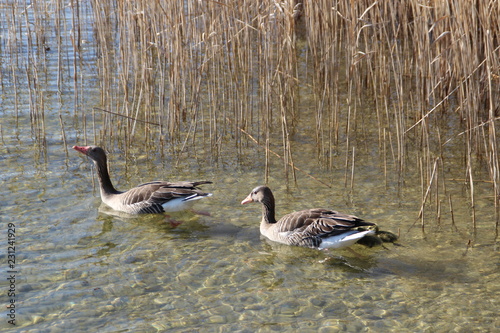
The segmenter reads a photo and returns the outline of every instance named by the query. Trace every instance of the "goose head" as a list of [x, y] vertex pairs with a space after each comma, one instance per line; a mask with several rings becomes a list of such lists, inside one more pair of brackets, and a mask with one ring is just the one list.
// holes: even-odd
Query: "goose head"
[[106, 160], [106, 154], [104, 150], [100, 147], [96, 146], [73, 146], [72, 148], [89, 157], [93, 160], [99, 164], [105, 164]]
[[255, 188], [254, 188], [251, 192], [241, 203], [241, 204], [245, 204], [253, 202], [259, 202], [265, 205], [266, 206], [274, 209], [274, 197], [272, 192], [270, 188], [266, 186], [259, 186]]

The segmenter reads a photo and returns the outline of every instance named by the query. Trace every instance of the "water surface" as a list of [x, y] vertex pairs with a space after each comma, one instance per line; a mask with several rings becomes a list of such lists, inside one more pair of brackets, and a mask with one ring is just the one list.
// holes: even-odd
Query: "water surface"
[[[3, 66], [1, 117], [0, 171], [1, 238], [0, 299], [4, 305], [8, 304], [9, 270], [7, 263], [8, 222], [15, 225], [16, 326], [9, 324], [9, 310], [4, 307], [0, 313], [0, 327], [7, 332], [117, 332], [122, 331], [145, 332], [292, 332], [491, 332], [500, 330], [498, 295], [500, 290], [499, 254], [490, 186], [486, 181], [475, 184], [476, 230], [472, 225], [468, 188], [459, 179], [446, 187], [454, 202], [453, 219], [444, 201], [441, 221], [426, 209], [426, 228], [422, 231], [418, 217], [423, 193], [416, 154], [409, 154], [408, 171], [404, 187], [399, 187], [396, 174], [384, 175], [382, 156], [372, 147], [356, 150], [355, 187], [345, 186], [345, 158], [341, 155], [331, 171], [317, 164], [309, 112], [301, 111], [297, 132], [291, 137], [296, 165], [311, 175], [334, 186], [329, 188], [299, 172], [297, 184], [287, 183], [280, 159], [271, 159], [269, 185], [275, 192], [278, 216], [296, 210], [314, 207], [332, 208], [360, 216], [400, 235], [400, 246], [368, 249], [355, 245], [352, 251], [344, 250], [325, 252], [276, 244], [261, 238], [259, 234], [260, 208], [257, 204], [241, 206], [240, 202], [255, 186], [263, 184], [265, 163], [262, 150], [249, 141], [242, 152], [226, 144], [224, 153], [216, 159], [206, 151], [187, 147], [181, 157], [171, 155], [166, 148], [163, 156], [136, 141], [124, 152], [123, 138], [115, 133], [109, 146], [112, 179], [120, 190], [151, 180], [212, 180], [215, 184], [203, 186], [214, 196], [200, 201], [196, 209], [210, 214], [185, 213], [134, 217], [115, 214], [101, 205], [91, 161], [69, 147], [99, 138], [105, 124], [97, 122], [97, 129], [82, 123], [81, 113], [91, 120], [91, 107], [99, 105], [101, 94], [95, 75], [95, 54], [90, 47], [78, 71], [80, 80], [75, 91], [71, 76], [65, 77], [60, 90], [54, 70], [58, 56], [48, 51], [45, 84], [38, 87], [44, 94], [44, 135], [33, 130], [29, 89], [35, 88], [23, 80], [23, 66], [19, 67], [18, 85], [9, 80], [9, 67]], [[463, 178], [462, 170], [453, 168], [454, 160], [447, 160], [448, 178]], [[82, 34], [92, 42], [90, 24]], [[69, 61], [74, 56], [68, 47], [64, 60]], [[449, 155], [460, 159], [463, 153], [458, 149]], [[375, 121], [367, 115], [366, 122]]]
[[[307, 207], [325, 206], [360, 215], [390, 230], [401, 233], [400, 246], [370, 249], [355, 245], [356, 254], [346, 250], [324, 252], [275, 244], [259, 237], [260, 206], [256, 205], [239, 206], [240, 202], [254, 186], [262, 182], [261, 173], [246, 167], [236, 167], [230, 172], [216, 166], [171, 169], [154, 167], [155, 161], [145, 161], [129, 175], [123, 167], [138, 160], [121, 160], [119, 151], [112, 152], [112, 175], [119, 188], [126, 188], [147, 179], [211, 179], [215, 183], [204, 187], [215, 195], [200, 202], [197, 210], [210, 212], [210, 216], [186, 212], [170, 216], [154, 215], [133, 217], [112, 215], [101, 203], [92, 181], [91, 163], [75, 151], [67, 155], [62, 144], [52, 144], [41, 162], [37, 151], [24, 140], [6, 140], [2, 150], [2, 217], [4, 228], [8, 221], [16, 224], [17, 260], [17, 329], [24, 331], [83, 331], [93, 328], [99, 332], [134, 331], [269, 331], [452, 331], [491, 331], [498, 327], [497, 311], [499, 286], [498, 251], [494, 237], [486, 223], [488, 216], [481, 217], [473, 248], [467, 249], [469, 217], [455, 215], [457, 233], [447, 221], [442, 227], [422, 232], [419, 227], [411, 228], [419, 208], [409, 197], [402, 203], [378, 183], [367, 181], [378, 177], [369, 174], [354, 202], [346, 201], [344, 188], [326, 189], [301, 178], [300, 188], [292, 186], [288, 192], [279, 176], [270, 180], [278, 201], [278, 214]], [[7, 322], [3, 311], [2, 327], [14, 330]], [[171, 224], [172, 220], [184, 222], [178, 226]], [[6, 283], [2, 282], [5, 300]]]

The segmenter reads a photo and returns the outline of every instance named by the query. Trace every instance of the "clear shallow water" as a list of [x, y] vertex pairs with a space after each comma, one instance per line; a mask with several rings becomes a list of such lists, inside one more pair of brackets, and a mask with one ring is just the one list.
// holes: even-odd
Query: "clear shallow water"
[[[210, 166], [187, 169], [182, 165], [173, 170], [155, 166], [156, 160], [143, 160], [143, 169], [130, 167], [134, 175], [127, 174], [124, 165], [135, 160], [120, 161], [119, 151], [112, 155], [111, 175], [121, 189], [135, 185], [147, 179], [212, 179], [215, 183], [204, 188], [214, 192], [214, 196], [199, 203], [196, 210], [210, 212], [210, 216], [182, 213], [173, 215], [168, 219], [161, 215], [133, 217], [112, 215], [100, 202], [92, 183], [91, 163], [74, 151], [67, 157], [63, 146], [56, 144], [48, 148], [46, 162], [40, 162], [33, 147], [6, 142], [2, 149], [1, 168], [9, 171], [2, 177], [2, 236], [6, 238], [5, 224], [12, 221], [16, 226], [17, 258], [16, 329], [7, 324], [6, 311], [2, 310], [1, 329], [26, 332], [91, 331], [107, 332], [128, 331], [262, 331], [342, 331], [447, 332], [494, 331], [500, 324], [497, 316], [499, 285], [498, 248], [486, 222], [481, 222], [477, 231], [475, 245], [467, 251], [469, 217], [456, 215], [455, 220], [460, 232], [451, 231], [450, 222], [443, 222], [442, 228], [430, 228], [423, 234], [418, 226], [411, 228], [419, 208], [410, 198], [401, 203], [390, 191], [381, 192], [380, 179], [368, 173], [361, 187], [350, 205], [342, 188], [329, 190], [299, 179], [301, 187], [287, 191], [280, 177], [272, 177], [270, 181], [278, 201], [278, 214], [307, 207], [326, 206], [353, 213], [378, 223], [386, 229], [401, 232], [400, 246], [371, 249], [355, 246], [356, 254], [344, 250], [327, 253], [275, 244], [259, 237], [260, 206], [256, 205], [239, 206], [239, 202], [261, 181], [260, 173], [241, 166], [231, 172]], [[2, 275], [6, 275], [5, 252], [2, 248]], [[7, 284], [3, 278], [0, 285], [4, 300]], [[172, 226], [171, 220], [184, 222], [178, 226]]]

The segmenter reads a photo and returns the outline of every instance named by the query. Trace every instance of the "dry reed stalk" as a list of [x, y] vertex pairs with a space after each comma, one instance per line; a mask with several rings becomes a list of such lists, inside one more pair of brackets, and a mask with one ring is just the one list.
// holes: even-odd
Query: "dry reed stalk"
[[3, 7], [1, 22], [5, 25], [4, 31], [6, 31], [8, 37], [5, 46], [2, 50], [2, 58], [5, 63], [9, 65], [9, 73], [2, 74], [2, 89], [4, 89], [4, 80], [8, 74], [10, 76], [14, 93], [14, 101], [15, 125], [17, 129], [19, 125], [19, 99], [20, 97], [18, 93], [18, 71], [20, 67], [19, 65], [21, 52], [20, 38], [22, 37], [22, 32], [17, 29], [22, 25], [17, 23], [20, 15], [16, 12], [16, 7], [13, 3], [9, 5], [4, 4]]
[[494, 53], [492, 52], [493, 48], [491, 44], [490, 31], [487, 31], [485, 35], [489, 38], [485, 38], [486, 52], [486, 62], [488, 89], [489, 106], [488, 115], [488, 119], [490, 123], [488, 127], [488, 150], [490, 179], [493, 181], [493, 188], [495, 208], [495, 223], [497, 230], [500, 218], [498, 214], [499, 209], [500, 191], [500, 168], [498, 152], [498, 142], [494, 120], [496, 119], [495, 114], [495, 106], [493, 100], [498, 95], [493, 93], [493, 84], [492, 80], [493, 74], [491, 70], [493, 68], [500, 68], [500, 61], [494, 61]]
[[453, 229], [458, 230], [457, 227], [455, 223], [454, 215], [454, 211], [453, 207], [451, 194], [448, 196], [449, 208], [451, 219], [451, 223]]
[[351, 192], [353, 192], [354, 186], [354, 179], [355, 171], [354, 173], [355, 167], [355, 147], [353, 147], [352, 152], [351, 172], [351, 176], [350, 187]]
[[418, 215], [417, 219], [420, 218], [421, 220], [421, 227], [423, 231], [425, 227], [425, 222], [424, 215], [425, 211], [423, 209], [424, 204], [425, 200], [425, 195], [424, 191], [425, 187], [425, 174], [423, 168], [423, 163], [421, 158], [418, 160], [419, 164], [420, 177], [421, 189], [421, 208]]
[[33, 4], [33, 13], [30, 11], [24, 11], [24, 21], [26, 32], [27, 45], [25, 46], [27, 51], [25, 70], [29, 93], [30, 118], [32, 134], [35, 142], [43, 147], [46, 147], [45, 116], [45, 106], [43, 92], [40, 88], [44, 82], [43, 78], [47, 76], [46, 64], [42, 56], [45, 52], [45, 48], [44, 44], [45, 40], [44, 22], [40, 12], [43, 12], [43, 8], [38, 8], [44, 4]]
[[4, 138], [3, 128], [0, 124], [0, 139], [3, 145], [5, 146], [6, 144]]
[[78, 57], [81, 47], [81, 39], [82, 41], [81, 33], [80, 8], [80, 4], [77, 0], [71, 7], [72, 11], [72, 27], [73, 37], [73, 63], [72, 61], [74, 75], [73, 75], [74, 105], [74, 109], [76, 110], [78, 109], [79, 93], [79, 76], [77, 73], [79, 72], [78, 63], [79, 65]]
[[316, 1], [312, 2], [306, 1], [304, 4], [304, 17], [307, 34], [308, 48], [313, 66], [312, 77], [312, 81], [316, 98], [316, 136], [318, 156], [321, 158], [325, 155], [325, 164], [332, 168], [334, 163], [334, 147], [338, 144], [339, 132], [338, 105], [338, 87], [339, 73], [338, 68], [342, 58], [336, 56], [339, 43], [338, 35], [328, 32], [334, 27], [338, 26], [339, 17], [327, 2], [323, 1]]
[[421, 207], [419, 213], [419, 218], [421, 218], [421, 226], [422, 230], [423, 230], [425, 226], [424, 219], [424, 207], [428, 197], [430, 195], [432, 186], [433, 186], [434, 181], [436, 178], [437, 169], [439, 158], [436, 158], [433, 168], [432, 173], [430, 176], [425, 194], [423, 195]]
[[472, 221], [473, 229], [476, 230], [476, 225], [475, 202], [475, 193], [474, 184], [473, 173], [472, 162], [473, 164], [472, 157], [472, 153], [473, 155], [471, 144], [472, 144], [472, 140], [468, 139], [467, 142], [468, 153], [466, 157], [467, 166], [466, 171], [466, 180], [468, 177], [470, 192], [470, 199], [471, 201], [470, 206], [472, 213]]

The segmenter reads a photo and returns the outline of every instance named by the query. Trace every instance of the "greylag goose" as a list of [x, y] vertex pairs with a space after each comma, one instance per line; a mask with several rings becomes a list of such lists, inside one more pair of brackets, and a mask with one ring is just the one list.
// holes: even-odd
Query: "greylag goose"
[[108, 170], [106, 153], [102, 148], [95, 146], [73, 146], [72, 148], [91, 158], [96, 166], [100, 189], [101, 198], [104, 203], [115, 210], [131, 214], [158, 213], [179, 211], [191, 208], [195, 201], [213, 195], [210, 193], [205, 193], [196, 188], [202, 184], [210, 184], [210, 181], [206, 181], [188, 182], [189, 181], [177, 182], [154, 181], [143, 184], [124, 192], [119, 191], [115, 189], [109, 176]]
[[[375, 223], [367, 222], [355, 216], [341, 213], [333, 210], [317, 208], [298, 211], [286, 215], [276, 221], [275, 214], [275, 200], [272, 192], [270, 188], [266, 186], [257, 186], [240, 204], [245, 204], [253, 202], [260, 202], [262, 205], [262, 218], [260, 226], [260, 231], [262, 235], [273, 241], [289, 245], [301, 246], [320, 249], [333, 248], [341, 248], [350, 246], [359, 241], [362, 245], [372, 246], [375, 244], [381, 244], [382, 240], [377, 239], [369, 241], [360, 241], [364, 238], [369, 238], [377, 233], [376, 227]], [[394, 234], [386, 232], [392, 236]]]

